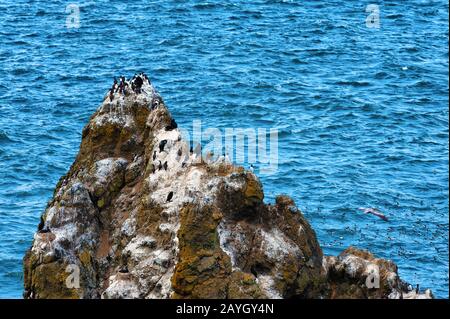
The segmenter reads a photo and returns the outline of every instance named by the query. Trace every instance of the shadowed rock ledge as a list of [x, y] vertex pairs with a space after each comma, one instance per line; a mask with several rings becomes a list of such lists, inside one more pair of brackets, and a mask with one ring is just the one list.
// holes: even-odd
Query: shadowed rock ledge
[[[399, 278], [396, 265], [387, 260], [377, 259], [368, 252], [350, 248], [337, 257], [324, 257], [313, 230], [291, 198], [278, 196], [274, 205], [264, 204], [262, 186], [254, 174], [230, 163], [223, 157], [210, 161], [202, 160], [182, 138], [181, 134], [164, 103], [149, 81], [145, 77], [142, 86], [137, 92], [130, 89], [109, 94], [83, 130], [80, 150], [68, 173], [61, 178], [39, 224], [32, 246], [24, 257], [24, 298], [431, 298], [431, 291], [417, 292]], [[368, 288], [366, 282], [376, 266], [381, 280], [378, 288]], [[69, 277], [78, 274], [79, 269], [79, 288], [67, 284]], [[128, 89], [135, 85], [127, 81]]]

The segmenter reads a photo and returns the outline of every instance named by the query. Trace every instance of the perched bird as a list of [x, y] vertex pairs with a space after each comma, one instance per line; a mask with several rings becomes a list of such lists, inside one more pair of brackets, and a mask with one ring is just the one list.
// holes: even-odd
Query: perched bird
[[121, 273], [128, 273], [129, 272], [128, 269], [127, 265], [125, 265], [121, 267], [119, 271]]
[[167, 140], [162, 140], [159, 145], [159, 150], [160, 152], [164, 151], [164, 148], [167, 143]]
[[253, 174], [254, 172], [254, 167], [251, 163], [250, 168], [250, 170]]
[[135, 92], [137, 93], [141, 93], [141, 88], [143, 84], [143, 80], [142, 80], [141, 76], [137, 76], [139, 77], [136, 77], [135, 81], [134, 81], [136, 88]]
[[388, 221], [388, 218], [382, 213], [377, 209], [375, 208], [367, 208], [359, 207], [361, 208], [357, 208], [362, 211], [366, 214], [371, 214], [376, 216], [380, 218], [385, 221]]
[[171, 119], [171, 121], [170, 125], [166, 126], [165, 130], [168, 131], [170, 131], [177, 128], [178, 126], [175, 120], [173, 119]]
[[38, 233], [43, 234], [44, 233], [48, 233], [52, 231], [47, 227], [44, 227], [44, 228], [38, 231]]
[[38, 231], [40, 231], [44, 229], [45, 223], [45, 222], [42, 216], [40, 218], [40, 222], [38, 226]]
[[164, 170], [166, 170], [167, 172], [168, 166], [167, 161], [165, 161], [163, 165]]
[[111, 91], [114, 93], [118, 84], [118, 82], [116, 78], [114, 76], [114, 81], [112, 87], [111, 86]]
[[155, 150], [153, 156], [153, 161], [155, 161], [157, 154], [156, 156], [157, 152]]
[[162, 163], [163, 162], [159, 161], [158, 170], [161, 170], [162, 168]]
[[173, 196], [174, 195], [172, 191], [168, 194], [167, 198], [167, 202], [170, 202], [172, 200]]
[[152, 105], [151, 108], [152, 110], [157, 108], [158, 107], [160, 103], [158, 99], [156, 99], [152, 101]]

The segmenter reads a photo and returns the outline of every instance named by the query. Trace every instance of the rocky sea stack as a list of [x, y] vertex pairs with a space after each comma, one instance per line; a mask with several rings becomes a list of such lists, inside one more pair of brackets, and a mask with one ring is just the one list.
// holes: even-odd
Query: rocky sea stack
[[[24, 298], [431, 298], [431, 291], [420, 292], [399, 279], [395, 263], [376, 258], [368, 252], [350, 248], [337, 257], [324, 256], [311, 226], [289, 196], [278, 196], [274, 205], [265, 204], [262, 185], [253, 173], [232, 164], [224, 157], [208, 160], [184, 141], [168, 109], [147, 78], [143, 75], [141, 80], [125, 81], [115, 85], [83, 130], [80, 150], [68, 173], [61, 178], [39, 224], [32, 246], [24, 258]], [[379, 286], [368, 285], [375, 270], [379, 278]], [[79, 285], [68, 285], [69, 276], [79, 275]]]

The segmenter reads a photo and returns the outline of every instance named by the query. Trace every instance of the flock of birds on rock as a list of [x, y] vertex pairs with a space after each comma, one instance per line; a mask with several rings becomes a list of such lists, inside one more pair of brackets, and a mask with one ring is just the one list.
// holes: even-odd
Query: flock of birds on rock
[[114, 94], [117, 93], [127, 96], [131, 91], [137, 94], [141, 93], [143, 84], [146, 82], [151, 85], [150, 79], [148, 77], [145, 73], [142, 72], [134, 75], [129, 81], [123, 76], [119, 76], [119, 81], [115, 78], [112, 86], [109, 91], [109, 96], [111, 103], [114, 99]]

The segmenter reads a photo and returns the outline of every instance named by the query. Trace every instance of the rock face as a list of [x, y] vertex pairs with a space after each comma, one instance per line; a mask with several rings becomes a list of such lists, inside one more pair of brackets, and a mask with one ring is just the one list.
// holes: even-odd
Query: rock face
[[[114, 87], [84, 129], [79, 153], [68, 173], [60, 179], [53, 196], [42, 217], [31, 248], [24, 257], [24, 298], [418, 298], [431, 298], [431, 292], [417, 293], [399, 279], [396, 266], [392, 262], [374, 258], [370, 253], [351, 248], [337, 257], [324, 257], [313, 230], [293, 201], [285, 196], [278, 196], [274, 205], [264, 204], [262, 186], [254, 174], [232, 164], [223, 157], [208, 161], [186, 143], [164, 103], [146, 77], [142, 75], [143, 85], [135, 79]], [[366, 284], [376, 266], [379, 270], [379, 289]]]

